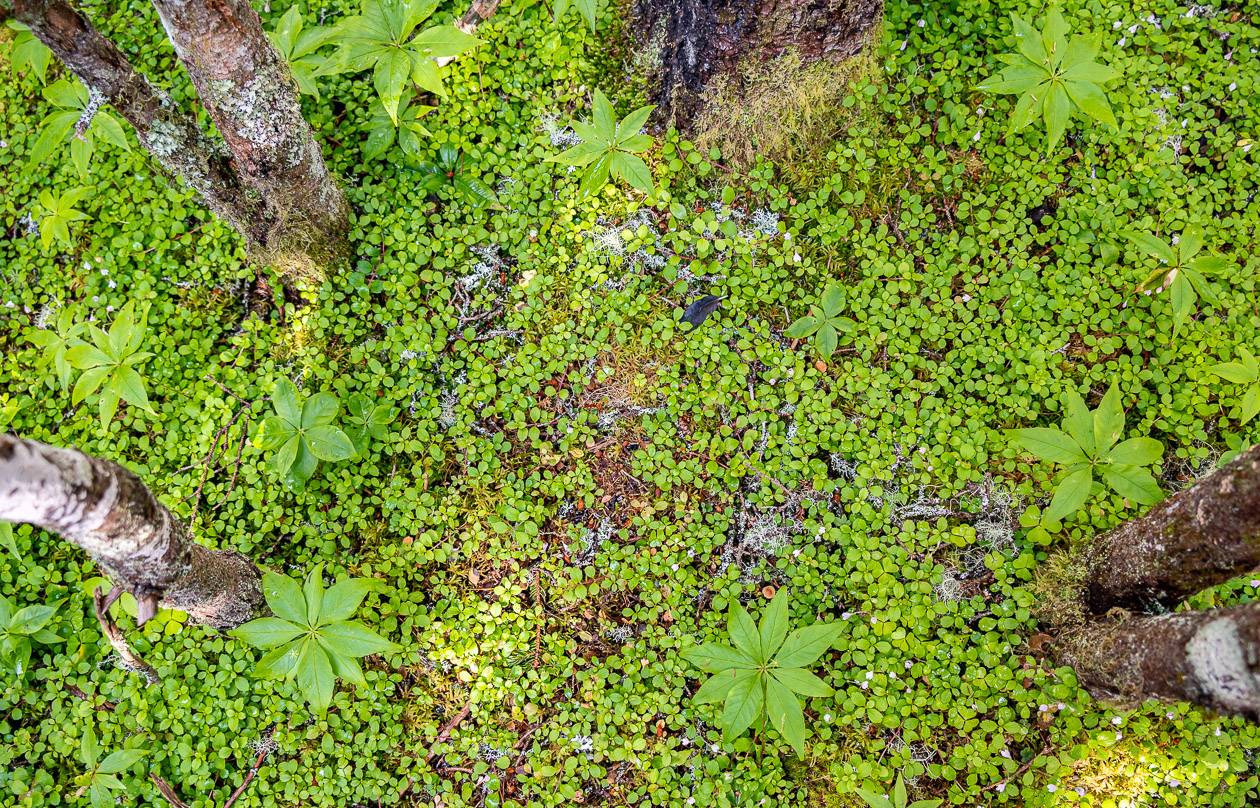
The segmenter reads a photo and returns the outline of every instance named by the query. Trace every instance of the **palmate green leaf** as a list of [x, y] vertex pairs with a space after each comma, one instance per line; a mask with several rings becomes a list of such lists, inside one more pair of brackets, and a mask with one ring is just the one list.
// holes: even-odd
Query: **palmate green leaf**
[[52, 59], [52, 52], [30, 30], [27, 26], [11, 18], [5, 24], [15, 32], [9, 44], [8, 56], [11, 66], [19, 73], [32, 73], [42, 85], [47, 79], [47, 69]]
[[867, 804], [871, 808], [896, 808], [888, 797], [866, 788], [858, 787], [854, 790]]
[[617, 131], [617, 121], [614, 108], [608, 98], [598, 88], [593, 91], [591, 124], [599, 135], [600, 141], [611, 146], [615, 143]]
[[805, 730], [803, 710], [799, 701], [792, 691], [772, 676], [765, 680], [766, 695], [765, 709], [771, 723], [792, 747], [799, 757], [804, 757]]
[[1192, 285], [1183, 272], [1179, 273], [1175, 268], [1172, 273], [1172, 280], [1169, 286], [1170, 304], [1173, 314], [1174, 334], [1178, 333], [1181, 327], [1189, 318], [1194, 311], [1197, 300], [1197, 295]]
[[1100, 455], [1105, 453], [1117, 442], [1123, 433], [1125, 424], [1125, 415], [1118, 386], [1113, 382], [1109, 387], [1100, 404], [1093, 414], [1093, 433], [1096, 452]]
[[274, 617], [261, 617], [229, 630], [228, 634], [256, 648], [269, 649], [288, 643], [306, 630], [302, 627], [286, 620]]
[[107, 785], [102, 781], [94, 778], [88, 788], [88, 797], [92, 808], [115, 808], [115, 801], [110, 792]]
[[843, 632], [843, 625], [839, 623], [821, 623], [792, 630], [773, 660], [783, 669], [802, 668], [813, 663], [839, 640]]
[[607, 184], [610, 172], [611, 154], [606, 152], [597, 159], [583, 172], [580, 187], [580, 192], [583, 197], [589, 197], [594, 195]]
[[1176, 260], [1172, 247], [1168, 243], [1154, 235], [1130, 229], [1121, 231], [1121, 235], [1127, 239], [1139, 249], [1167, 264], [1173, 264]]
[[394, 124], [398, 124], [398, 111], [405, 91], [413, 71], [412, 58], [406, 51], [400, 48], [392, 48], [374, 63], [373, 84], [383, 107]]
[[774, 596], [762, 616], [758, 632], [760, 649], [760, 659], [769, 660], [774, 657], [786, 638], [789, 626], [789, 618], [788, 597], [785, 590], [780, 590]]
[[830, 696], [834, 691], [817, 676], [802, 668], [771, 668], [771, 676], [795, 693], [807, 697]]
[[1118, 126], [1111, 108], [1101, 87], [1092, 82], [1083, 80], [1069, 80], [1064, 83], [1066, 91], [1073, 104], [1087, 115], [1112, 126]]
[[359, 657], [390, 652], [396, 648], [394, 644], [357, 622], [347, 621], [340, 621], [320, 626], [318, 633], [319, 641], [332, 652], [346, 657]]
[[57, 605], [34, 604], [19, 609], [9, 618], [7, 630], [11, 634], [33, 635], [42, 629], [55, 614], [57, 610]]
[[1063, 85], [1056, 82], [1051, 84], [1045, 95], [1043, 113], [1043, 117], [1047, 131], [1047, 154], [1062, 140], [1070, 119], [1071, 113], [1071, 105], [1069, 97]]
[[333, 653], [329, 653], [329, 658], [335, 677], [346, 680], [357, 686], [367, 686], [360, 664], [355, 659], [338, 655]]
[[316, 626], [325, 621], [321, 621], [322, 602], [324, 593], [323, 574], [323, 563], [318, 563], [310, 569], [303, 582], [302, 589], [305, 605], [306, 623], [312, 626]]
[[296, 427], [302, 424], [302, 408], [297, 389], [287, 377], [280, 377], [275, 382], [271, 399], [276, 414]]
[[1014, 444], [1030, 452], [1042, 460], [1053, 463], [1072, 464], [1089, 460], [1077, 441], [1061, 430], [1047, 427], [1035, 427], [1011, 430], [1009, 434]]
[[1041, 37], [1043, 48], [1050, 63], [1056, 66], [1060, 64], [1065, 54], [1067, 44], [1066, 37], [1070, 29], [1064, 17], [1057, 7], [1051, 6], [1044, 16]]
[[80, 759], [84, 766], [89, 769], [95, 768], [99, 757], [99, 746], [97, 737], [93, 729], [89, 726], [86, 730], [81, 742], [80, 749]]
[[300, 625], [305, 625], [307, 621], [306, 603], [301, 586], [295, 581], [287, 576], [266, 570], [262, 580], [262, 590], [268, 605], [278, 618]]
[[811, 335], [816, 332], [820, 324], [819, 319], [815, 317], [806, 315], [793, 322], [784, 332], [785, 336], [792, 339], [800, 339]]
[[739, 679], [742, 669], [730, 668], [713, 674], [697, 691], [692, 698], [693, 703], [698, 704], [720, 703], [725, 701], [731, 689]]
[[329, 425], [321, 425], [306, 429], [303, 436], [309, 451], [318, 459], [331, 462], [352, 458], [356, 455], [355, 448], [349, 437], [339, 428]]
[[838, 345], [838, 335], [835, 327], [831, 321], [827, 321], [820, 326], [815, 336], [815, 344], [821, 357], [826, 360], [831, 357]]
[[425, 29], [409, 41], [409, 47], [423, 49], [429, 58], [450, 58], [458, 56], [480, 45], [480, 40], [452, 25], [438, 25]]
[[306, 639], [300, 639], [273, 649], [263, 656], [253, 669], [253, 674], [260, 678], [267, 678], [286, 679], [293, 678], [296, 672], [296, 665]]
[[706, 672], [718, 672], [730, 669], [750, 669], [756, 666], [756, 660], [751, 656], [739, 650], [717, 643], [706, 643], [697, 647], [688, 649], [682, 652], [682, 657], [695, 666]]
[[729, 742], [743, 733], [762, 715], [765, 704], [765, 689], [762, 674], [754, 670], [740, 670], [737, 675], [736, 680], [728, 692], [720, 722], [725, 740]]
[[632, 138], [641, 137], [641, 131], [655, 107], [654, 105], [647, 105], [634, 110], [626, 115], [617, 125], [616, 139], [619, 146], [625, 151], [634, 151], [625, 145]]
[[[1070, 437], [1078, 446], [1081, 452], [1088, 457], [1094, 457], [1096, 453], [1093, 430], [1093, 418], [1084, 399], [1074, 390], [1070, 390], [1063, 396], [1064, 411], [1065, 415], [1063, 423], [1064, 429]], [[1079, 462], [1081, 458], [1076, 458], [1071, 460], [1051, 462], [1063, 462], [1072, 463]]]
[[1252, 385], [1243, 395], [1239, 402], [1238, 408], [1240, 424], [1244, 425], [1248, 423], [1260, 413], [1260, 385]]
[[728, 633], [735, 648], [756, 662], [760, 662], [764, 660], [761, 654], [761, 644], [759, 631], [753, 619], [744, 607], [736, 600], [732, 600], [728, 616]]
[[304, 451], [302, 436], [295, 431], [286, 438], [271, 459], [272, 466], [281, 476], [288, 475], [296, 465], [300, 454]]
[[1101, 471], [1102, 476], [1107, 485], [1118, 494], [1139, 504], [1147, 505], [1156, 503], [1163, 498], [1163, 493], [1154, 477], [1147, 469], [1135, 466], [1115, 464], [1103, 467]]
[[1220, 363], [1209, 368], [1210, 372], [1230, 382], [1238, 384], [1247, 384], [1260, 380], [1260, 362], [1252, 352], [1245, 347], [1239, 347], [1238, 352], [1238, 361]]
[[1202, 226], [1196, 224], [1186, 225], [1180, 235], [1177, 245], [1177, 252], [1180, 263], [1185, 264], [1198, 254], [1205, 242], [1205, 233]]
[[1015, 14], [1012, 14], [1012, 23], [1017, 49], [1021, 55], [1034, 65], [1042, 65], [1047, 64], [1049, 60], [1040, 35], [1029, 22]]
[[1057, 486], [1051, 502], [1044, 513], [1046, 517], [1054, 521], [1060, 521], [1064, 518], [1077, 512], [1088, 500], [1092, 493], [1093, 479], [1092, 470], [1087, 466], [1069, 472]]
[[255, 435], [255, 442], [261, 448], [269, 451], [279, 449], [290, 440], [296, 436], [296, 431], [291, 423], [275, 415], [266, 417], [261, 423]]
[[626, 182], [632, 187], [648, 196], [654, 192], [651, 173], [644, 161], [637, 156], [620, 151], [615, 151], [611, 153], [610, 168], [612, 175]]
[[351, 617], [374, 586], [374, 582], [370, 579], [358, 578], [340, 580], [324, 592], [319, 616], [321, 622], [330, 623], [347, 620]]
[[336, 681], [328, 654], [317, 642], [309, 639], [303, 641], [302, 649], [297, 660], [294, 677], [300, 691], [315, 713], [321, 715], [327, 712], [332, 700]]
[[125, 771], [141, 761], [147, 754], [145, 750], [129, 749], [113, 751], [101, 761], [98, 772], [105, 774], [112, 774]]
[[465, 171], [462, 171], [453, 178], [452, 186], [466, 202], [475, 208], [482, 208], [503, 209], [494, 190], [480, 180]]
[[320, 461], [307, 449], [306, 441], [299, 440], [297, 452], [292, 464], [283, 476], [286, 483], [294, 490], [299, 492], [304, 490], [305, 484], [313, 475]]
[[607, 153], [607, 148], [597, 143], [585, 142], [572, 146], [561, 153], [547, 158], [547, 162], [554, 162], [579, 167], [588, 165]]
[[1048, 79], [1049, 73], [1045, 68], [1027, 63], [1007, 67], [996, 76], [985, 81], [978, 85], [978, 89], [984, 92], [999, 94], [1022, 94], [1034, 89], [1039, 86]]
[[1135, 437], [1122, 442], [1110, 450], [1107, 456], [1107, 460], [1113, 463], [1127, 465], [1143, 466], [1150, 465], [1159, 461], [1163, 452], [1163, 445], [1157, 440], [1147, 437]]

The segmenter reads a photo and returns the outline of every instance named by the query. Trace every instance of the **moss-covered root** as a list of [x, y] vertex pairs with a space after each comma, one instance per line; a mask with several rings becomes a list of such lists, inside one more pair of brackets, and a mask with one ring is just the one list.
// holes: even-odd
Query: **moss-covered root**
[[1058, 639], [1058, 661], [1074, 668], [1080, 681], [1098, 697], [1132, 700], [1154, 698], [1188, 701], [1223, 713], [1238, 714], [1255, 721], [1260, 715], [1260, 602], [1228, 608], [1188, 612], [1157, 616], [1116, 616], [1094, 620]]

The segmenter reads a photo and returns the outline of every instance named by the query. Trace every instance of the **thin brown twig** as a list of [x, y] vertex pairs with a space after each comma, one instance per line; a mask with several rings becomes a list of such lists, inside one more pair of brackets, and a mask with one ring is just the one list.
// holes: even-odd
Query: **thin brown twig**
[[[269, 744], [264, 743], [259, 749], [253, 765], [242, 782], [224, 804], [223, 808], [230, 808], [241, 795], [256, 776], [271, 750]], [[274, 733], [275, 725], [271, 724], [264, 737], [269, 740]]]
[[470, 714], [471, 704], [465, 704], [461, 710], [445, 725], [441, 729], [437, 737], [430, 747], [430, 751], [426, 757], [426, 761], [431, 762], [437, 755], [434, 747], [448, 740], [454, 729]]
[[123, 633], [109, 614], [109, 608], [122, 593], [120, 587], [114, 586], [108, 594], [103, 593], [100, 587], [96, 587], [93, 593], [93, 598], [95, 613], [103, 633], [108, 641], [123, 663], [124, 668], [142, 674], [150, 686], [161, 681], [160, 677], [155, 669], [132, 651]]
[[113, 702], [105, 700], [98, 704], [95, 699], [80, 688], [73, 684], [67, 683], [63, 683], [64, 689], [69, 693], [79, 699], [89, 702], [95, 710], [100, 711], [114, 712], [117, 705]]
[[168, 801], [173, 808], [189, 808], [189, 806], [180, 798], [171, 785], [154, 773], [150, 773], [149, 778], [154, 784], [163, 797]]

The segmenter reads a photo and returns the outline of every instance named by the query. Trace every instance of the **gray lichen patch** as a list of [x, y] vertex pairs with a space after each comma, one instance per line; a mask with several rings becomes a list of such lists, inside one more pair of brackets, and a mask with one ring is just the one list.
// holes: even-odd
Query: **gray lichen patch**
[[1260, 713], [1260, 678], [1255, 671], [1257, 664], [1256, 649], [1245, 644], [1232, 617], [1220, 617], [1201, 626], [1186, 644], [1186, 655], [1197, 684], [1210, 702], [1232, 711]]

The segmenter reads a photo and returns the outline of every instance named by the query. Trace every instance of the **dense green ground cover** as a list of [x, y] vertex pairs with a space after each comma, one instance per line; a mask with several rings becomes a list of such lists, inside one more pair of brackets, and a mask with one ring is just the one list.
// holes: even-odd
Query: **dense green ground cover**
[[[853, 786], [907, 776], [912, 792], [956, 804], [1245, 805], [1260, 800], [1256, 727], [1177, 705], [1101, 706], [1037, 653], [1033, 576], [1047, 556], [1141, 512], [1117, 497], [1098, 497], [1042, 547], [1014, 522], [1025, 506], [1046, 499], [1054, 470], [1009, 448], [1005, 428], [1058, 423], [1060, 394], [1076, 389], [1094, 406], [1113, 380], [1122, 390], [1130, 432], [1165, 442], [1161, 484], [1172, 491], [1215, 462], [1231, 434], [1260, 439], [1231, 413], [1242, 392], [1207, 369], [1259, 344], [1256, 138], [1260, 115], [1255, 12], [1154, 0], [1128, 3], [1071, 0], [1064, 10], [1078, 29], [1106, 31], [1102, 59], [1124, 71], [1109, 93], [1120, 128], [1077, 122], [1049, 157], [1039, 131], [1004, 137], [1012, 102], [975, 91], [1010, 45], [1007, 12], [1040, 13], [1024, 2], [889, 3], [876, 78], [851, 88], [849, 128], [822, 164], [728, 174], [721, 157], [665, 137], [650, 158], [663, 198], [653, 205], [617, 184], [585, 202], [565, 169], [543, 162], [598, 85], [625, 111], [644, 100], [612, 29], [591, 35], [574, 15], [557, 27], [540, 4], [509, 2], [481, 33], [490, 43], [453, 65], [449, 97], [426, 122], [434, 138], [469, 151], [507, 210], [425, 198], [398, 150], [372, 162], [362, 156], [371, 89], [366, 76], [326, 80], [307, 111], [356, 209], [357, 266], [295, 302], [256, 279], [231, 232], [163, 178], [142, 152], [103, 145], [84, 179], [64, 153], [32, 170], [25, 162], [48, 106], [30, 77], [0, 81], [0, 374], [0, 408], [13, 432], [127, 462], [207, 541], [295, 574], [317, 563], [382, 582], [360, 616], [401, 648], [367, 664], [368, 688], [341, 689], [327, 718], [314, 718], [290, 687], [249, 677], [256, 651], [166, 615], [132, 634], [137, 650], [165, 676], [157, 687], [113, 665], [83, 588], [98, 573], [68, 546], [22, 526], [0, 564], [0, 589], [20, 603], [62, 601], [53, 627], [70, 641], [37, 650], [29, 676], [0, 690], [0, 802], [25, 806], [71, 804], [82, 736], [93, 727], [104, 750], [143, 745], [148, 766], [194, 806], [222, 805], [265, 743], [275, 747], [238, 806], [419, 804], [854, 805]], [[690, 704], [697, 676], [679, 652], [725, 633], [726, 604], [738, 597], [756, 613], [769, 585], [791, 591], [794, 621], [843, 620], [844, 638], [816, 669], [838, 692], [810, 702], [808, 756], [800, 762], [771, 733], [771, 752], [758, 763], [749, 737], [723, 746], [712, 707]], [[66, 307], [102, 322], [130, 300], [150, 309], [144, 373], [155, 412], [125, 407], [105, 431], [93, 407], [70, 407], [27, 337]], [[284, 488], [249, 439], [280, 376], [309, 392], [362, 393], [398, 408], [401, 415], [359, 460], [323, 465], [302, 494]], [[1153, 262], [1116, 235], [1129, 227], [1169, 236], [1195, 223], [1233, 268], [1217, 281], [1222, 297], [1174, 334], [1167, 295], [1133, 294]], [[834, 280], [857, 332], [825, 365], [781, 333]], [[140, 2], [89, 10], [155, 77], [177, 75], [153, 10]], [[44, 189], [90, 188], [69, 245], [44, 247], [22, 224]], [[678, 325], [681, 307], [704, 293], [730, 296], [699, 329]], [[1245, 580], [1199, 597], [1199, 605], [1251, 600], [1256, 584]], [[160, 804], [153, 785], [133, 773], [139, 804]], [[428, 746], [465, 704], [472, 710], [443, 742]]]

